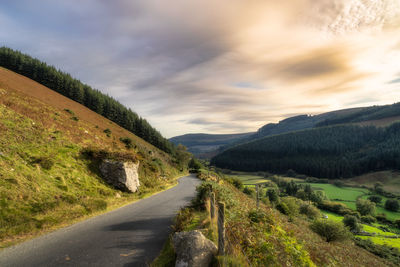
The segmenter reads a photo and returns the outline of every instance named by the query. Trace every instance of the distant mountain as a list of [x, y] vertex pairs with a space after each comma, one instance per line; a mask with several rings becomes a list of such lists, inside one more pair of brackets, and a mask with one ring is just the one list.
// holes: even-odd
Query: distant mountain
[[392, 123], [400, 120], [400, 102], [392, 105], [388, 105], [345, 109], [324, 113], [317, 115], [299, 115], [282, 120], [277, 123], [270, 123], [263, 126], [256, 131], [258, 132], [239, 134], [188, 134], [171, 138], [170, 141], [175, 144], [182, 144], [186, 146], [191, 153], [200, 158], [210, 158], [232, 147], [257, 140], [265, 137], [282, 134], [325, 126], [330, 126], [342, 124], [351, 124], [363, 126], [386, 126]]
[[211, 160], [218, 167], [244, 171], [260, 171], [283, 172], [292, 169], [300, 173], [320, 177], [336, 178], [348, 177], [373, 171], [391, 169], [400, 169], [400, 148], [399, 144], [400, 134], [400, 103], [390, 105], [341, 110], [313, 116], [304, 115], [288, 118], [276, 124], [268, 124], [259, 129], [257, 133], [225, 149]]
[[170, 138], [169, 140], [176, 145], [181, 144], [187, 147], [189, 152], [193, 153], [196, 157], [203, 158], [210, 158], [215, 155], [216, 155], [220, 148], [236, 142], [240, 142], [241, 140], [254, 134], [255, 133], [230, 134], [205, 134], [200, 133], [196, 134], [187, 134]]

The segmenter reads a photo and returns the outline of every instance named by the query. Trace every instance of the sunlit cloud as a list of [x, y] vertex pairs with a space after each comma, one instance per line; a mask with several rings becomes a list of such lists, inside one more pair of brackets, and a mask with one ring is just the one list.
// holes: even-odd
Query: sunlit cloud
[[254, 131], [266, 123], [275, 122], [289, 116], [301, 114], [316, 114], [335, 109], [400, 102], [400, 2], [396, 0], [249, 0], [211, 0], [131, 1], [127, 0], [109, 1], [31, 1], [20, 1], [9, 1], [0, 8], [0, 22], [4, 29], [0, 33], [1, 43], [28, 53], [69, 72], [83, 81], [114, 97], [147, 119], [166, 136], [195, 132], [225, 133]]

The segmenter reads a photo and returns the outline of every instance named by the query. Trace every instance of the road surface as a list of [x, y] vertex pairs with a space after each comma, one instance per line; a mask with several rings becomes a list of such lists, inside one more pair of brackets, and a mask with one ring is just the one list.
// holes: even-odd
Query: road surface
[[148, 266], [160, 252], [165, 241], [168, 236], [173, 219], [179, 209], [189, 203], [194, 196], [196, 186], [201, 182], [193, 176], [187, 176], [180, 179], [178, 185], [166, 191], [110, 212], [73, 225], [15, 246], [0, 251], [0, 266], [111, 266]]

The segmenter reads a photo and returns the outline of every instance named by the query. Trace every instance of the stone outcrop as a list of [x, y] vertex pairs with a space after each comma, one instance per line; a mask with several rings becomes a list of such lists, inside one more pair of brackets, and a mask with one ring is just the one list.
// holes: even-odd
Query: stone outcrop
[[211, 241], [206, 238], [200, 231], [196, 230], [195, 231], [185, 232], [178, 232], [174, 234], [173, 239], [173, 244], [175, 251], [177, 255], [175, 266], [178, 267], [200, 267], [209, 266], [214, 256], [217, 252], [217, 248], [215, 244]]
[[139, 162], [136, 163], [132, 162], [124, 162], [106, 159], [107, 160], [103, 160], [100, 166], [100, 171], [102, 175], [106, 182], [123, 191], [132, 192], [137, 192], [140, 185], [138, 170]]

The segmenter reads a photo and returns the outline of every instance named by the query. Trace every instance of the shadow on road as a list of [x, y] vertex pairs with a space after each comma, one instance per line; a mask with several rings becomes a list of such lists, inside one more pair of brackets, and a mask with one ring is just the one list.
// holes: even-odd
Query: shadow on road
[[122, 266], [148, 266], [161, 250], [164, 243], [171, 231], [172, 219], [169, 217], [162, 217], [158, 218], [150, 218], [146, 219], [142, 218], [135, 220], [118, 224], [110, 225], [103, 230], [118, 232], [115, 236], [114, 246], [106, 247], [108, 249], [118, 249], [119, 251], [123, 251], [119, 256], [129, 258], [129, 262], [127, 263], [126, 259], [121, 260], [126, 263]]

